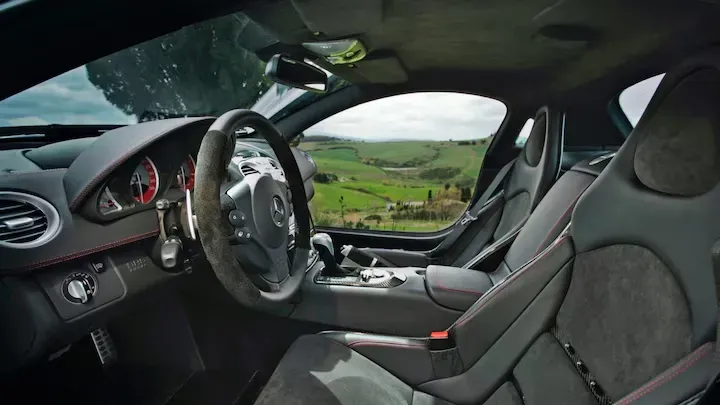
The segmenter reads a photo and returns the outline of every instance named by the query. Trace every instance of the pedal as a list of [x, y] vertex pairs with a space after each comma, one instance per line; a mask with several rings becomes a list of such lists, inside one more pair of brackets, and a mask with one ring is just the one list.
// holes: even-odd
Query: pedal
[[91, 332], [91, 337], [97, 354], [102, 366], [107, 366], [113, 363], [117, 360], [117, 352], [113, 341], [109, 333], [106, 329], [101, 328]]

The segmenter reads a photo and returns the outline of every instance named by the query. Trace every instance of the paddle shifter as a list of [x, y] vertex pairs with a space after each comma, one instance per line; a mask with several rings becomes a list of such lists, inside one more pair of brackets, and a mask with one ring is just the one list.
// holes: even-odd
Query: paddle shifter
[[350, 269], [346, 269], [339, 266], [335, 259], [333, 242], [330, 236], [326, 233], [317, 233], [311, 237], [312, 246], [316, 249], [321, 259], [325, 265], [325, 269], [324, 273], [329, 274], [347, 274], [353, 271]]

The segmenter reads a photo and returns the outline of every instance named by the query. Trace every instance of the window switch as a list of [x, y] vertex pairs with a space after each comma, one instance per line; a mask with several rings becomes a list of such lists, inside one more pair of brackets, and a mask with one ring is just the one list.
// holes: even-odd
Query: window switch
[[106, 266], [103, 260], [97, 260], [90, 263], [91, 267], [95, 273], [102, 273], [106, 270]]

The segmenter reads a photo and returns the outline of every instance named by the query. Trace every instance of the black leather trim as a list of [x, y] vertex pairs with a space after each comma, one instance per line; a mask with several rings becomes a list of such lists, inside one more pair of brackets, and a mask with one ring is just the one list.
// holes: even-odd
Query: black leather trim
[[75, 139], [52, 143], [35, 149], [26, 151], [24, 156], [44, 170], [62, 168], [68, 168], [79, 155], [95, 141], [96, 137]]
[[[480, 404], [489, 398], [499, 386], [503, 384], [521, 357], [541, 333], [545, 332], [554, 320], [555, 315], [562, 302], [570, 280], [572, 261], [563, 266], [556, 264], [557, 256], [541, 266], [552, 267], [552, 274], [547, 274], [548, 282], [541, 285], [532, 284], [535, 280], [526, 280], [524, 289], [533, 288], [540, 292], [526, 300], [527, 293], [523, 291], [516, 291], [509, 293], [511, 300], [524, 301], [517, 311], [504, 312], [501, 308], [495, 308], [494, 319], [485, 316], [481, 325], [489, 330], [494, 335], [497, 328], [493, 322], [500, 320], [511, 325], [490, 340], [491, 344], [478, 360], [471, 363], [463, 362], [467, 370], [462, 374], [447, 378], [430, 381], [418, 386], [419, 390], [458, 404]], [[566, 242], [559, 246], [558, 254], [563, 254], [570, 244]], [[548, 269], [532, 269], [547, 273]], [[473, 345], [472, 341], [466, 340], [464, 344]], [[482, 332], [474, 338], [483, 337]], [[481, 344], [487, 342], [483, 338]]]
[[462, 360], [465, 365], [471, 365], [483, 355], [507, 329], [552, 278], [571, 260], [574, 254], [572, 243], [567, 237], [562, 237], [553, 244], [503, 282], [497, 285], [485, 294], [449, 328], [455, 339]]
[[421, 383], [432, 380], [435, 376], [427, 340], [423, 338], [410, 338], [368, 334], [353, 332], [344, 332], [331, 331], [322, 333], [319, 335], [329, 338], [345, 345], [374, 362], [409, 385], [415, 386]]
[[476, 301], [489, 290], [493, 285], [488, 275], [480, 271], [447, 266], [429, 265], [426, 271], [425, 284], [430, 297], [439, 304], [449, 308], [465, 311]]
[[183, 135], [177, 132], [189, 131], [193, 133], [205, 132], [215, 119], [209, 117], [193, 118], [171, 119], [147, 122], [115, 129], [107, 132], [98, 138], [74, 160], [68, 169], [64, 181], [65, 190], [71, 211], [78, 212], [85, 198], [115, 169], [133, 155], [141, 152], [144, 148], [157, 141], [172, 134]]
[[716, 371], [717, 362], [713, 361], [715, 351], [714, 344], [706, 343], [688, 355], [663, 373], [629, 394], [614, 403], [614, 405], [672, 405], [689, 398], [702, 390]]
[[0, 153], [0, 175], [27, 172], [39, 171], [42, 169], [23, 154], [23, 150], [2, 150]]
[[44, 245], [31, 249], [14, 249], [0, 246], [0, 273], [19, 272], [47, 266], [87, 255], [139, 240], [155, 236], [159, 230], [155, 211], [146, 211], [103, 225], [92, 223], [78, 215], [70, 213], [62, 181], [66, 174], [66, 169], [60, 169], [0, 176], [0, 190], [9, 190], [25, 192], [44, 198], [56, 208], [61, 218], [61, 229], [57, 236]]

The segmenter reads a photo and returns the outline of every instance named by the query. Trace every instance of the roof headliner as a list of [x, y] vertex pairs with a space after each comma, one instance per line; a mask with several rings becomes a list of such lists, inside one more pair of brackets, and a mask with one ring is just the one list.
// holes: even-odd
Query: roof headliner
[[[82, 64], [113, 52], [202, 20], [242, 10], [278, 37], [283, 43], [256, 51], [265, 59], [278, 50], [302, 54], [301, 42], [316, 39], [313, 31], [322, 31], [321, 40], [356, 35], [369, 47], [370, 55], [354, 69], [343, 66], [330, 67], [334, 72], [356, 83], [382, 83], [400, 89], [432, 89], [457, 90], [483, 94], [511, 102], [551, 101], [569, 95], [615, 91], [649, 75], [663, 71], [687, 55], [712, 45], [720, 38], [720, 7], [711, 0], [423, 0], [287, 0], [239, 2], [235, 0], [131, 0], [109, 3], [90, 0], [70, 0], [66, 3], [49, 0], [15, 0], [0, 7], [0, 49], [12, 57], [12, 63], [3, 64], [4, 77], [14, 79], [0, 81], [0, 99]], [[573, 24], [576, 29], [560, 31], [560, 36], [592, 39], [587, 42], [557, 40], [539, 33], [553, 24]]]
[[[663, 71], [681, 55], [709, 45], [719, 36], [715, 27], [719, 10], [717, 5], [699, 1], [637, 0], [487, 0], [483, 1], [445, 0], [287, 0], [249, 10], [249, 15], [272, 31], [287, 45], [315, 39], [311, 32], [320, 31], [322, 40], [352, 36], [360, 38], [368, 48], [370, 54], [353, 69], [342, 66], [329, 67], [335, 72], [355, 82], [387, 83], [389, 77], [398, 77], [397, 68], [404, 70], [410, 86], [456, 87], [459, 78], [485, 83], [480, 85], [488, 94], [502, 97], [507, 92], [525, 90], [531, 85], [534, 92], [559, 93], [590, 83], [616, 69], [624, 68], [627, 75], [643, 75]], [[464, 87], [476, 87], [466, 82]], [[364, 64], [374, 65], [365, 70]]]

